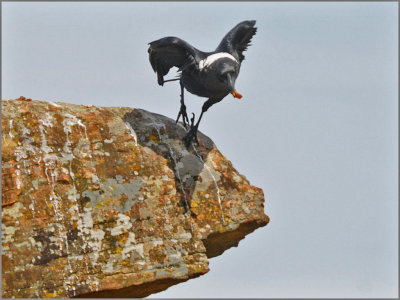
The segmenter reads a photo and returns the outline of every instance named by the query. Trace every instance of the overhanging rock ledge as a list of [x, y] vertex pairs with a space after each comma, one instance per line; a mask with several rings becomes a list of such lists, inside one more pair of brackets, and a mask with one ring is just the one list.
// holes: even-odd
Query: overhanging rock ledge
[[220, 255], [254, 230], [267, 224], [269, 220], [264, 213], [264, 198], [262, 190], [249, 184], [245, 177], [237, 172], [209, 138], [199, 132], [199, 144], [186, 149], [182, 141], [186, 131], [182, 125], [169, 118], [140, 109], [75, 105], [57, 102], [35, 101], [21, 97], [15, 100], [2, 101], [2, 296], [6, 298], [53, 297], [143, 297], [164, 290], [170, 286], [204, 274], [208, 272], [208, 258]]

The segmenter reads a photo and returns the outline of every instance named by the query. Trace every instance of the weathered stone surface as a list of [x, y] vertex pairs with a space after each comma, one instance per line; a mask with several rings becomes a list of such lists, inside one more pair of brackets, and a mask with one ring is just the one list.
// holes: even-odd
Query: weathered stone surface
[[2, 297], [143, 297], [208, 272], [208, 258], [219, 255], [239, 242], [247, 234], [269, 222], [263, 208], [264, 199], [262, 190], [251, 185], [218, 150], [210, 139], [199, 132], [199, 144], [187, 150], [181, 140], [187, 130], [169, 118], [139, 109], [85, 106], [31, 100], [22, 98], [2, 102]]

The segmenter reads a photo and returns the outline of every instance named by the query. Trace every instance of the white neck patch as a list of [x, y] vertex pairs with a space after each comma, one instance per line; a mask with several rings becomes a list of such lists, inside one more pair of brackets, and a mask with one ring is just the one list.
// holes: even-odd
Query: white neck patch
[[202, 69], [212, 64], [219, 59], [224, 58], [228, 58], [236, 62], [238, 61], [230, 54], [225, 52], [220, 52], [218, 53], [212, 54], [207, 57], [199, 62], [199, 68]]

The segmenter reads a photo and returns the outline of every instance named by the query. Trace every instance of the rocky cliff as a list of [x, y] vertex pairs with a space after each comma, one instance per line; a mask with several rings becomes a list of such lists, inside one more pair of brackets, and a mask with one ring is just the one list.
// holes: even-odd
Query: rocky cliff
[[235, 245], [249, 233], [269, 222], [263, 207], [264, 199], [262, 190], [250, 185], [244, 176], [239, 174], [208, 137], [199, 132], [199, 144], [186, 150], [181, 139], [187, 133], [183, 126], [166, 117], [140, 109], [86, 106], [30, 100], [22, 98], [2, 102], [2, 297], [143, 297], [208, 272], [208, 259], [221, 254], [227, 249]]

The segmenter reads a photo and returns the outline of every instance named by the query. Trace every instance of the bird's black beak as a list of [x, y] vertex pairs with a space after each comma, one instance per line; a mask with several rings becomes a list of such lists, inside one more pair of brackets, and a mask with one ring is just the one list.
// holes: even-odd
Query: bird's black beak
[[234, 97], [235, 98], [241, 99], [242, 97], [242, 95], [237, 92], [234, 87], [234, 79], [233, 79], [231, 74], [229, 73], [225, 76], [227, 76], [227, 83], [229, 87], [230, 92], [228, 93], [231, 93]]
[[229, 91], [231, 94], [234, 90], [234, 81], [231, 74], [229, 73], [226, 75], [227, 79], [227, 83], [229, 87]]

